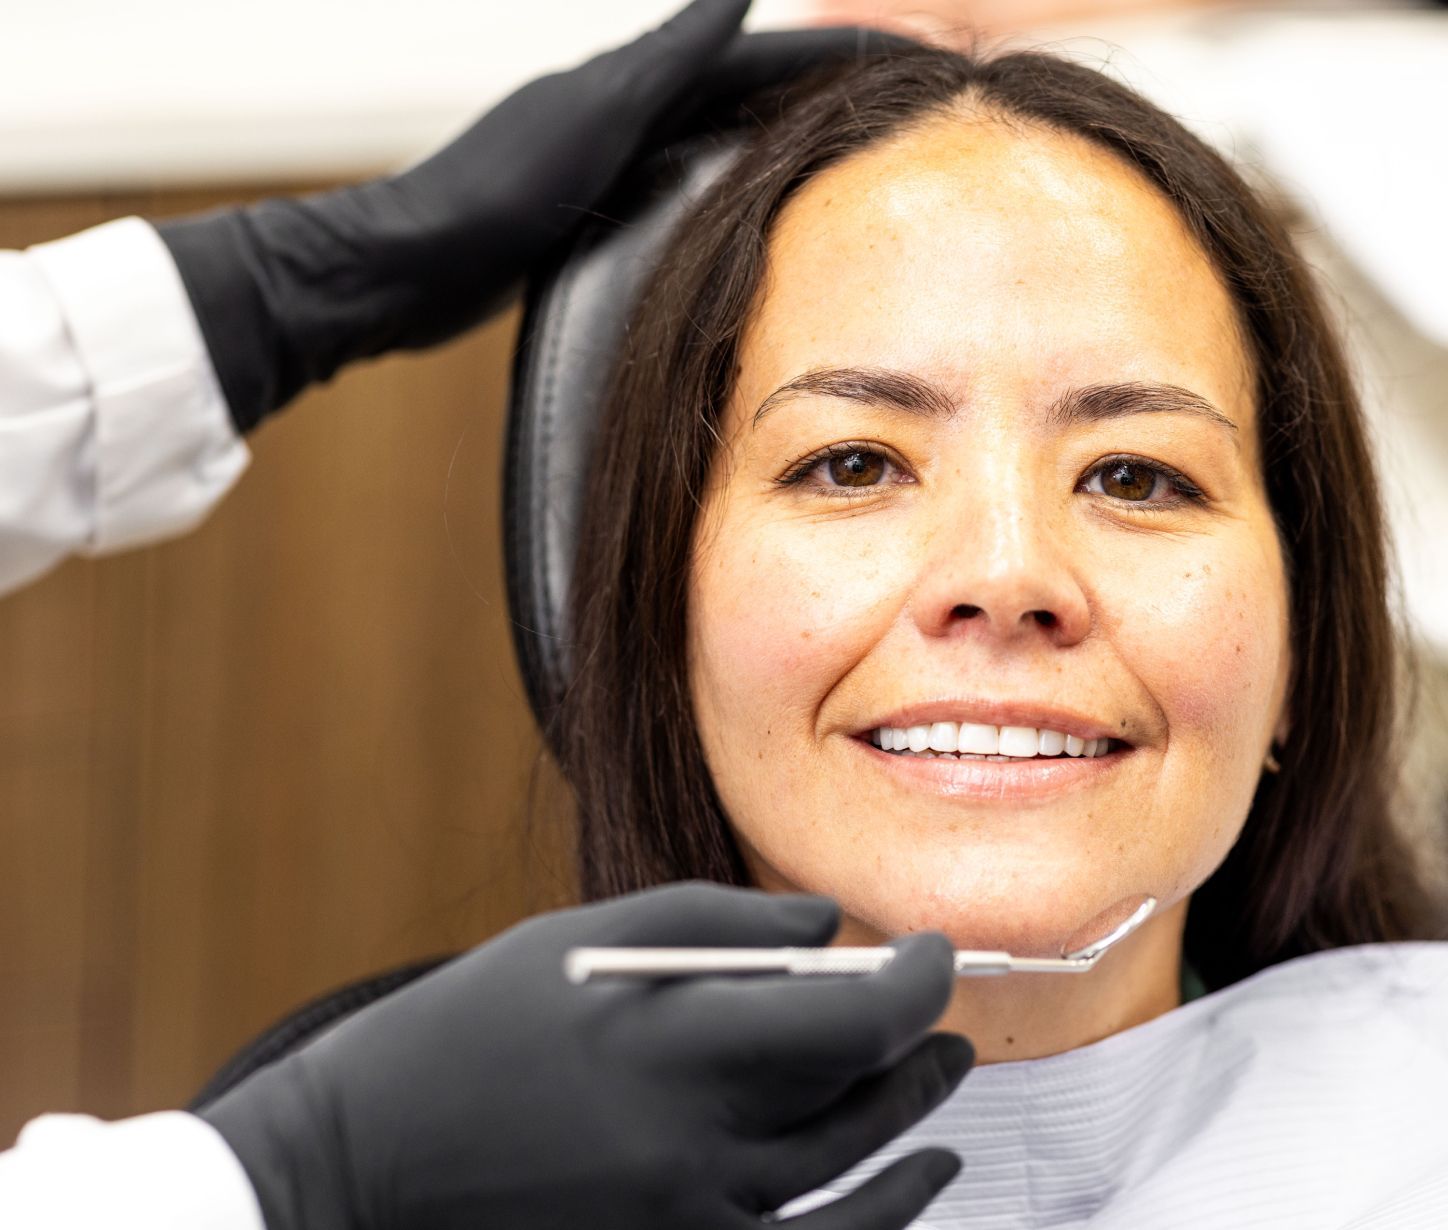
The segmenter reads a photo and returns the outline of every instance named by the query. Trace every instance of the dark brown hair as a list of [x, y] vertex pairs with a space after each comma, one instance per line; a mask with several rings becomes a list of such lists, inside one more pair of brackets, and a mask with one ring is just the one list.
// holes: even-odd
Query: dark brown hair
[[1398, 764], [1394, 708], [1395, 624], [1387, 602], [1388, 564], [1383, 518], [1362, 416], [1339, 343], [1283, 226], [1223, 159], [1156, 107], [1093, 70], [1035, 52], [982, 59], [935, 49], [883, 57], [775, 101], [750, 147], [682, 227], [636, 314], [607, 410], [589, 490], [571, 614], [577, 675], [557, 716], [556, 744], [578, 803], [578, 862], [581, 892], [589, 900], [688, 877], [745, 885], [749, 880], [707, 769], [694, 722], [686, 661], [686, 611], [692, 538], [745, 323], [760, 285], [771, 224], [795, 189], [826, 167], [966, 100], [986, 113], [1084, 137], [1125, 160], [1172, 202], [1236, 300], [1257, 373], [1257, 411], [1266, 489], [1287, 561], [1295, 668], [1289, 696], [1291, 731], [1278, 774], [1263, 775], [1238, 844], [1191, 902], [1186, 956], [1213, 987], [1293, 956], [1333, 946], [1436, 935], [1437, 913], [1392, 815]]

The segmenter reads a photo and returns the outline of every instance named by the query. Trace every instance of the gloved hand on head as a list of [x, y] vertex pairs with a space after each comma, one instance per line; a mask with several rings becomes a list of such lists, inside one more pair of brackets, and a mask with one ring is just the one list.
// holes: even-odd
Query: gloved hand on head
[[[269, 1230], [578, 1230], [726, 1230], [760, 1225], [761, 1217], [843, 1173], [918, 1121], [956, 1088], [974, 1058], [965, 1038], [927, 1032], [947, 1005], [953, 984], [952, 949], [940, 934], [909, 936], [885, 970], [863, 977], [715, 979], [573, 985], [563, 975], [563, 955], [573, 946], [810, 946], [827, 942], [838, 926], [838, 909], [828, 900], [688, 883], [532, 919], [353, 1016], [303, 1049], [252, 1076], [201, 1112], [236, 1151], [257, 1192]], [[837, 1202], [789, 1221], [802, 1230], [897, 1230], [908, 1225], [958, 1170], [959, 1159], [944, 1149], [913, 1152]]]
[[247, 431], [313, 381], [326, 380], [347, 362], [393, 349], [428, 346], [457, 334], [501, 307], [533, 266], [584, 219], [638, 154], [678, 131], [699, 110], [738, 99], [819, 66], [885, 50], [902, 40], [853, 28], [739, 35], [749, 0], [696, 0], [669, 21], [635, 41], [573, 69], [536, 80], [513, 94], [440, 152], [404, 173], [306, 198], [268, 200], [248, 207], [161, 223], [158, 228], [179, 267], [237, 427]]

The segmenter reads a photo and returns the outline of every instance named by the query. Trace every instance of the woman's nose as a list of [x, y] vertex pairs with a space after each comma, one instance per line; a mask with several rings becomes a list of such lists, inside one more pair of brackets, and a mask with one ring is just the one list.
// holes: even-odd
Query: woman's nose
[[916, 625], [928, 636], [975, 636], [1000, 643], [1038, 640], [1058, 647], [1073, 644], [1087, 636], [1091, 621], [1091, 608], [1077, 569], [1081, 562], [1056, 519], [1027, 504], [1020, 483], [1006, 483], [1012, 489], [1006, 499], [971, 498], [957, 501], [931, 533], [910, 606]]

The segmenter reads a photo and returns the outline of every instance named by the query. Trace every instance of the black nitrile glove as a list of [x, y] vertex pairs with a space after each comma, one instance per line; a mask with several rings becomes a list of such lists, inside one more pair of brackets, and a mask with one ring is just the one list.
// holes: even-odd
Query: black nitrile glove
[[[770, 946], [822, 944], [834, 934], [839, 912], [829, 900], [689, 883], [535, 918], [356, 1014], [295, 1054], [251, 1076], [201, 1113], [234, 1149], [256, 1188], [268, 1230], [756, 1230], [765, 1214], [841, 1174], [924, 1116], [962, 1080], [974, 1056], [965, 1038], [926, 1032], [946, 1006], [953, 982], [950, 946], [940, 934], [909, 936], [884, 971], [861, 977], [766, 977], [567, 983], [563, 955], [572, 946]], [[786, 1223], [802, 1230], [898, 1230], [912, 1221], [958, 1169], [959, 1160], [945, 1149], [911, 1154], [839, 1201]]]
[[342, 364], [391, 349], [427, 346], [460, 333], [506, 303], [529, 269], [586, 216], [638, 153], [679, 130], [692, 112], [796, 77], [809, 68], [906, 44], [895, 37], [851, 28], [742, 36], [737, 32], [750, 0], [696, 0], [663, 26], [572, 71], [546, 76], [520, 89], [443, 150], [406, 173], [304, 199], [274, 199], [246, 208], [161, 223], [158, 229], [176, 261], [238, 429], [246, 432], [312, 382], [328, 379]]

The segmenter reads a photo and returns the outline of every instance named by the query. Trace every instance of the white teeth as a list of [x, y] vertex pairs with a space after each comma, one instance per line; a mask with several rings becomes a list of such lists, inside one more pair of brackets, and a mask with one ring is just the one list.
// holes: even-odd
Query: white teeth
[[881, 727], [870, 732], [871, 742], [888, 752], [911, 752], [918, 756], [952, 755], [1006, 759], [1044, 757], [1096, 757], [1107, 754], [1111, 741], [1106, 738], [1086, 740], [1051, 729], [1010, 726], [1003, 727], [970, 723], [936, 722], [905, 727]]
[[1036, 728], [1005, 726], [1000, 729], [999, 754], [1017, 757], [1033, 757], [1037, 755], [1039, 746], [1039, 738]]
[[1066, 736], [1062, 733], [1057, 731], [1042, 729], [1039, 733], [1039, 754], [1043, 756], [1056, 756], [1061, 754], [1065, 748], [1066, 742]]
[[933, 750], [939, 752], [958, 752], [958, 724], [951, 722], [936, 722], [930, 727], [929, 742], [928, 746]]
[[962, 723], [959, 732], [959, 752], [985, 755], [999, 754], [999, 729], [992, 725], [967, 724]]

